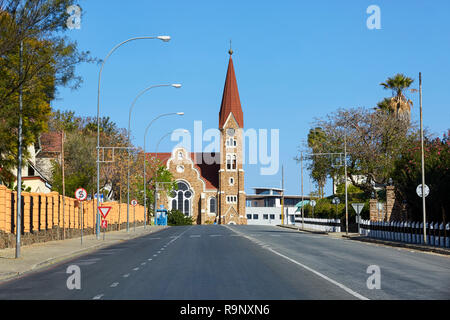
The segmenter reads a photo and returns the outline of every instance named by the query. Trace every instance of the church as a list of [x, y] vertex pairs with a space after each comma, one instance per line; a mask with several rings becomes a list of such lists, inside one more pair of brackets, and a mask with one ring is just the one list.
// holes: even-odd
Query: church
[[[243, 129], [244, 125], [243, 116], [232, 58], [233, 50], [229, 50], [230, 55], [219, 115], [220, 145], [220, 153], [190, 153], [184, 148], [176, 148], [170, 153], [149, 154], [150, 157], [158, 157], [172, 174], [179, 188], [168, 194], [160, 193], [157, 205], [162, 205], [169, 210], [176, 209], [188, 216], [192, 217], [195, 224], [210, 224], [215, 222], [219, 224], [247, 224], [245, 212], [246, 197], [244, 189], [244, 172], [242, 162]], [[217, 159], [217, 161], [207, 161], [211, 159]]]

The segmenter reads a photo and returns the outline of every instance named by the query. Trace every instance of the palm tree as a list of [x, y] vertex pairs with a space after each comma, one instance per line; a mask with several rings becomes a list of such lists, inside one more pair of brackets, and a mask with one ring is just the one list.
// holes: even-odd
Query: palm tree
[[386, 82], [380, 84], [385, 89], [392, 90], [392, 98], [386, 98], [382, 101], [377, 104], [378, 109], [387, 110], [390, 112], [393, 112], [398, 119], [403, 119], [410, 120], [411, 108], [413, 106], [413, 102], [405, 96], [404, 92], [414, 81], [413, 79], [406, 76], [402, 74], [396, 74], [394, 77], [388, 78]]

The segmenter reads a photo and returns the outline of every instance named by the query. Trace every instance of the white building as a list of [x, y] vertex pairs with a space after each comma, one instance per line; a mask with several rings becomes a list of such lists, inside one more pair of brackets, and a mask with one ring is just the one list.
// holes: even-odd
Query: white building
[[[297, 208], [294, 206], [302, 200], [302, 196], [298, 195], [283, 195], [283, 189], [277, 188], [266, 188], [262, 187], [260, 188], [252, 188], [255, 190], [255, 194], [247, 194], [246, 199], [246, 216], [248, 225], [277, 225], [281, 224], [283, 219], [284, 224], [294, 224], [295, 218], [300, 218], [300, 214], [295, 212]], [[282, 212], [282, 198], [284, 198], [284, 212]], [[309, 200], [310, 196], [303, 196], [304, 200]]]

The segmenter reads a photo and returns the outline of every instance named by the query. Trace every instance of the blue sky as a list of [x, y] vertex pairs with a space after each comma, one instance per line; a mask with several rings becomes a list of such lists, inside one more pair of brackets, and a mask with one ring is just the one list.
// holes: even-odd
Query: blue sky
[[[293, 160], [315, 117], [323, 117], [339, 108], [371, 107], [390, 94], [378, 84], [396, 73], [403, 73], [415, 79], [413, 87], [418, 87], [418, 73], [422, 71], [423, 87], [424, 126], [439, 137], [449, 128], [450, 112], [449, 104], [450, 44], [449, 1], [382, 1], [378, 0], [332, 1], [150, 1], [146, 0], [120, 1], [92, 0], [78, 3], [83, 10], [81, 29], [68, 31], [68, 37], [77, 41], [81, 50], [90, 50], [92, 55], [102, 59], [114, 45], [130, 37], [143, 36], [169, 35], [173, 38], [169, 43], [153, 40], [144, 40], [128, 43], [113, 54], [104, 68], [101, 93], [101, 116], [108, 116], [121, 127], [127, 128], [129, 106], [138, 92], [152, 84], [183, 83], [183, 89], [163, 88], [154, 89], [140, 98], [133, 111], [132, 126], [133, 143], [142, 146], [145, 126], [160, 113], [184, 111], [186, 116], [161, 119], [155, 123], [147, 138], [147, 151], [154, 151], [155, 143], [167, 132], [177, 128], [184, 128], [193, 132], [194, 120], [203, 120], [203, 128], [217, 128], [219, 111], [228, 60], [229, 39], [233, 42], [233, 58], [244, 115], [245, 129], [280, 129], [280, 168], [277, 175], [262, 176], [258, 165], [245, 165], [245, 185], [248, 193], [256, 186], [281, 186], [281, 163], [284, 167], [286, 194], [300, 194], [300, 166]], [[64, 110], [74, 110], [81, 116], [96, 116], [97, 83], [100, 65], [86, 64], [76, 68], [85, 81], [79, 90], [61, 89], [52, 107]], [[365, 10], [371, 5], [378, 5], [381, 10], [381, 30], [369, 30], [365, 24], [369, 15]], [[413, 102], [412, 119], [419, 121], [419, 94], [409, 94]], [[167, 139], [160, 145], [159, 151], [171, 150], [174, 143]], [[306, 194], [310, 190], [308, 176], [304, 171], [304, 189]], [[325, 190], [327, 195], [331, 193], [330, 182]]]

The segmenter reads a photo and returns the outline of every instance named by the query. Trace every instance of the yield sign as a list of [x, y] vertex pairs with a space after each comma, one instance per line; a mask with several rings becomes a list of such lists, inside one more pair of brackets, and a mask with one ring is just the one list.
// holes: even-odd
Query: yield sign
[[105, 220], [106, 218], [106, 217], [111, 209], [111, 207], [98, 207], [98, 209], [100, 213], [103, 217]]
[[352, 203], [352, 206], [357, 214], [358, 215], [360, 214], [364, 206], [364, 203]]

